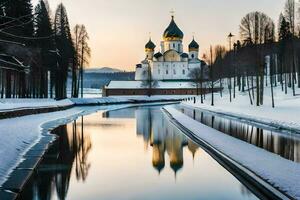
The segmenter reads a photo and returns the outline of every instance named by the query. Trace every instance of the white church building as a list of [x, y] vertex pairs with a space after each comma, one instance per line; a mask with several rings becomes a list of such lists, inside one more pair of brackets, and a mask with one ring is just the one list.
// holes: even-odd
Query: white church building
[[167, 28], [164, 32], [163, 36], [163, 40], [160, 44], [160, 51], [155, 53], [156, 45], [150, 40], [145, 46], [146, 58], [142, 62], [136, 66], [135, 79], [137, 81], [143, 81], [151, 79], [155, 81], [178, 80], [190, 80], [189, 74], [192, 69], [197, 68], [201, 68], [201, 61], [199, 58], [199, 46], [197, 42], [193, 39], [188, 47], [189, 51], [188, 53], [183, 52], [183, 40], [184, 34], [179, 28], [175, 22], [173, 15], [172, 20]]
[[156, 50], [156, 45], [152, 42], [151, 37], [145, 47], [145, 58], [140, 62], [142, 63], [136, 65], [135, 77], [135, 81], [111, 81], [108, 85], [103, 88], [103, 95], [106, 96], [129, 95], [192, 95], [198, 93], [195, 83], [191, 80], [190, 75], [191, 71], [196, 68], [206, 67], [205, 62], [199, 59], [199, 45], [194, 38], [192, 40], [188, 46], [188, 52], [183, 51], [184, 48], [183, 43], [184, 34], [176, 24], [173, 15], [170, 23], [163, 34], [162, 40], [160, 43], [160, 50]]

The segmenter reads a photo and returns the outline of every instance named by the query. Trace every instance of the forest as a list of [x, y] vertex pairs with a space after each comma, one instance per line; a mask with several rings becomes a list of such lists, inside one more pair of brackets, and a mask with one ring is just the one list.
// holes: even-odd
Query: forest
[[[207, 64], [207, 68], [203, 70], [194, 70], [190, 75], [199, 88], [206, 87], [216, 87], [226, 89], [228, 92], [230, 102], [237, 97], [237, 92], [246, 92], [249, 98], [251, 105], [259, 106], [264, 104], [264, 100], [265, 90], [270, 88], [272, 98], [272, 106], [275, 107], [274, 92], [274, 87], [281, 87], [282, 92], [288, 94], [289, 89], [293, 96], [300, 95], [296, 93], [296, 88], [300, 88], [300, 11], [298, 3], [294, 0], [286, 0], [282, 13], [281, 12], [277, 23], [263, 12], [256, 11], [246, 14], [241, 20], [239, 27], [240, 32], [238, 37], [231, 33], [227, 35], [229, 46], [219, 45], [210, 48], [209, 52], [203, 55], [203, 59]], [[210, 77], [209, 82], [204, 78], [206, 70]], [[211, 104], [214, 105], [214, 93], [212, 93]], [[201, 98], [201, 104], [205, 97], [202, 93]], [[222, 98], [224, 90], [220, 90], [220, 95]]]
[[51, 11], [47, 0], [41, 0], [34, 8], [31, 0], [0, 0], [0, 98], [48, 98], [63, 99], [67, 97], [67, 82], [68, 74], [71, 74], [72, 80], [71, 97], [83, 96], [83, 68], [88, 64], [91, 51], [88, 44], [89, 36], [87, 31], [84, 25], [78, 24], [71, 28], [69, 22], [67, 12], [65, 7], [62, 3], [58, 5], [54, 13]]

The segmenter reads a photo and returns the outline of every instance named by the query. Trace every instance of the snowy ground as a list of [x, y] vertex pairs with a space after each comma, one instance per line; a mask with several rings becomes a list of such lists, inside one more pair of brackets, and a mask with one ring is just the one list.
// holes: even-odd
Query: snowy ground
[[3, 112], [18, 110], [30, 109], [39, 108], [60, 107], [76, 105], [78, 106], [87, 105], [99, 104], [126, 103], [135, 103], [139, 101], [147, 102], [156, 101], [164, 101], [166, 100], [171, 101], [181, 99], [185, 96], [150, 96], [152, 97], [144, 96], [117, 96], [115, 97], [110, 97], [88, 98], [75, 98], [58, 101], [51, 99], [0, 99], [0, 113]]
[[264, 105], [259, 107], [255, 106], [256, 105], [251, 106], [248, 94], [247, 92], [243, 93], [237, 91], [236, 97], [230, 104], [229, 96], [227, 90], [225, 90], [223, 98], [221, 98], [219, 93], [215, 93], [215, 105], [211, 107], [211, 95], [207, 95], [203, 105], [201, 102], [199, 96], [195, 105], [193, 101], [183, 102], [183, 105], [195, 107], [215, 112], [252, 120], [256, 122], [260, 122], [265, 124], [269, 124], [274, 126], [286, 128], [297, 131], [300, 131], [300, 89], [296, 89], [297, 96], [293, 97], [291, 89], [289, 89], [287, 96], [281, 91], [281, 87], [274, 88], [275, 104], [275, 108], [272, 108], [270, 89], [269, 87], [265, 88]]
[[0, 99], [0, 112], [5, 112], [13, 110], [27, 109], [30, 108], [38, 108], [57, 107], [61, 106], [60, 107], [73, 105], [73, 102], [67, 99], [66, 100], [56, 101], [52, 99]]
[[233, 160], [260, 177], [275, 187], [280, 189], [281, 191], [285, 191], [288, 195], [296, 199], [300, 199], [300, 166], [299, 164], [285, 159], [275, 154], [269, 152], [243, 141], [222, 133], [214, 129], [204, 125], [194, 120], [172, 107], [166, 107], [166, 109], [172, 116], [175, 120], [192, 132], [194, 136], [223, 154]]

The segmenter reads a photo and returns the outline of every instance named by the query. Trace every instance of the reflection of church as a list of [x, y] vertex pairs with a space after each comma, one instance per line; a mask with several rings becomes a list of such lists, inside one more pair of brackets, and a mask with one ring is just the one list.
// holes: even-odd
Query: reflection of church
[[159, 110], [153, 110], [145, 108], [136, 110], [137, 128], [137, 134], [143, 137], [146, 143], [152, 146], [152, 163], [154, 168], [160, 173], [165, 167], [166, 158], [165, 157], [166, 153], [169, 158], [170, 162], [170, 166], [175, 174], [182, 168], [184, 164], [183, 155], [183, 149], [187, 146], [194, 158], [194, 156], [199, 146], [181, 134], [179, 130], [174, 127], [162, 114]]

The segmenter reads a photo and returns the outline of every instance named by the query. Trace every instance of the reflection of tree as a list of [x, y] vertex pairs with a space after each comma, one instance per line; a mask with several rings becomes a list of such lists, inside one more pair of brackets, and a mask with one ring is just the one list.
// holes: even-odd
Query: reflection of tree
[[[218, 117], [208, 113], [204, 113], [199, 110], [189, 109], [191, 108], [181, 108], [180, 111], [181, 111], [190, 117], [202, 123], [220, 131], [231, 136], [247, 142], [256, 146], [277, 154], [285, 158], [296, 162], [300, 162], [300, 141], [297, 137], [290, 135], [286, 136], [270, 131], [266, 130], [243, 123], [233, 120]], [[195, 114], [196, 111], [196, 116], [194, 116]]]
[[[74, 132], [74, 137], [76, 137], [75, 141], [79, 141], [79, 144], [75, 145], [74, 148], [76, 148], [75, 160], [75, 164], [76, 174], [77, 180], [81, 180], [85, 181], [88, 174], [88, 171], [91, 165], [87, 160], [87, 156], [92, 147], [92, 145], [89, 137], [86, 137], [88, 136], [84, 134], [83, 126], [81, 126], [81, 130], [79, 134], [76, 123], [73, 124]], [[83, 116], [81, 119], [81, 124], [85, 124], [83, 122]]]
[[21, 195], [21, 199], [51, 199], [54, 190], [56, 190], [57, 198], [61, 200], [66, 199], [73, 165], [75, 165], [75, 171], [77, 180], [86, 180], [90, 166], [88, 159], [88, 154], [92, 147], [90, 138], [88, 134], [84, 134], [83, 123], [83, 118], [81, 118], [80, 126], [75, 121], [73, 124], [61, 126], [51, 132], [59, 136], [58, 140], [52, 145], [45, 156], [45, 159], [41, 162], [31, 183], [27, 185]]

